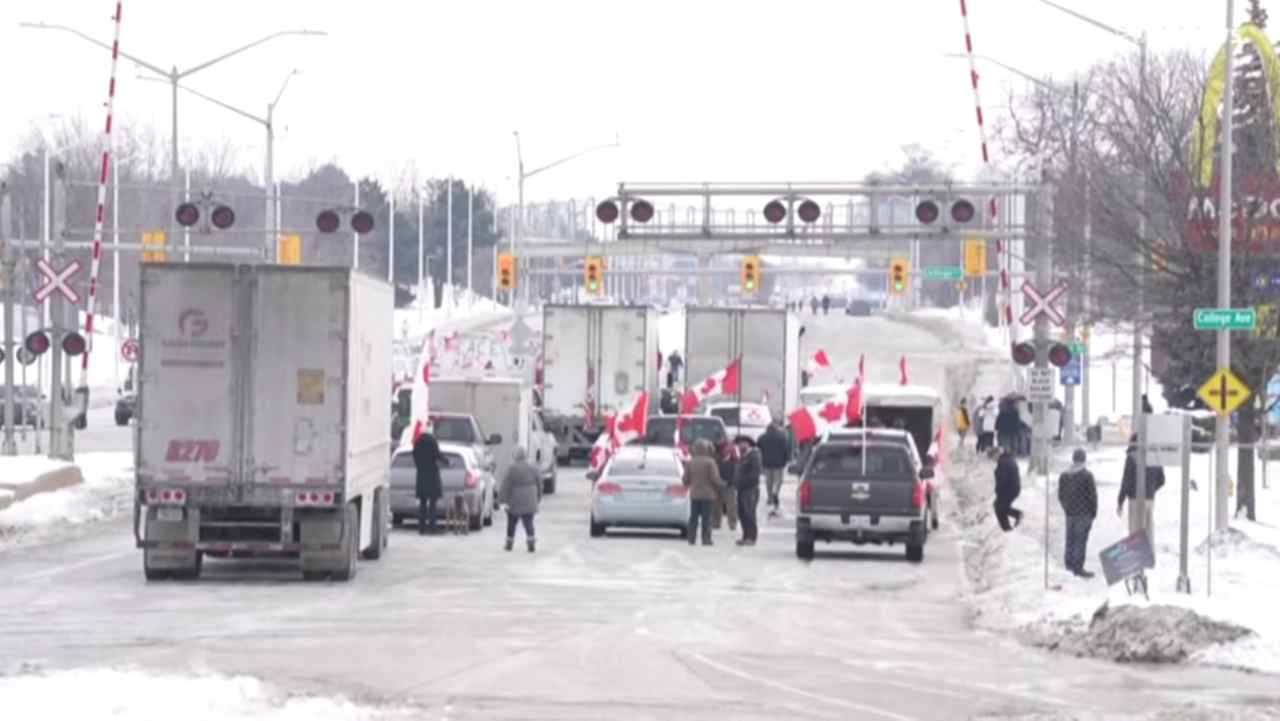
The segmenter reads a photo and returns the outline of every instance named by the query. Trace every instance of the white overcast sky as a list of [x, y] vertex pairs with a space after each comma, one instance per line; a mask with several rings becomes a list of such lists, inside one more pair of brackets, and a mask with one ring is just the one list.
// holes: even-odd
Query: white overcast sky
[[[622, 146], [570, 163], [527, 182], [528, 199], [609, 194], [618, 180], [853, 180], [896, 163], [901, 145], [920, 142], [968, 174], [979, 168], [978, 144], [966, 64], [942, 55], [964, 50], [958, 0], [647, 0], [643, 3], [594, 0], [124, 0], [121, 49], [163, 67], [189, 68], [278, 29], [324, 29], [328, 37], [283, 37], [194, 75], [186, 81], [193, 88], [262, 115], [289, 69], [299, 69], [277, 111], [277, 173], [294, 177], [312, 161], [337, 160], [350, 171], [396, 181], [410, 162], [424, 175], [454, 175], [485, 183], [510, 200], [515, 163], [512, 129], [520, 129], [528, 168], [621, 135]], [[21, 20], [65, 24], [109, 43], [114, 0], [0, 0], [0, 63], [7, 101], [0, 116], [0, 157], [9, 158], [17, 142], [52, 114], [81, 115], [100, 128], [109, 72], [109, 54], [65, 32], [19, 29]], [[968, 0], [976, 50], [1032, 74], [1060, 78], [1131, 47], [1126, 42], [1032, 0]], [[1182, 46], [1208, 51], [1222, 39], [1226, 4], [1219, 0], [1059, 0], [1068, 6], [1135, 33], [1148, 31], [1153, 49]], [[225, 135], [241, 147], [244, 162], [260, 168], [263, 128], [188, 94], [180, 102], [180, 142], [201, 144]], [[156, 126], [169, 135], [170, 99], [166, 85], [138, 81], [139, 67], [122, 59], [118, 72], [117, 117]], [[1026, 82], [994, 66], [979, 64], [989, 118]], [[1280, 1], [1271, 10], [1280, 24]]]

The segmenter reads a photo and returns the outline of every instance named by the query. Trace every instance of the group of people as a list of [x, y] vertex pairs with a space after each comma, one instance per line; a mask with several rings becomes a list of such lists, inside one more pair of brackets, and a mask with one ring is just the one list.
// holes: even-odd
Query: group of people
[[[524, 526], [528, 552], [535, 553], [536, 543], [534, 519], [541, 501], [542, 485], [538, 469], [530, 463], [524, 447], [516, 447], [512, 454], [512, 462], [499, 482], [498, 501], [506, 508], [507, 518], [504, 550], [512, 551], [517, 525]], [[440, 469], [448, 466], [448, 461], [441, 452], [437, 441], [429, 428], [415, 438], [412, 451], [415, 467], [415, 494], [419, 502], [417, 523], [420, 535], [437, 532], [437, 506], [443, 495], [443, 486]]]
[[691, 459], [684, 465], [683, 484], [689, 488], [690, 512], [687, 541], [693, 546], [700, 537], [702, 545], [712, 545], [712, 528], [719, 528], [725, 519], [731, 532], [741, 525], [742, 534], [735, 544], [741, 546], [754, 546], [758, 539], [759, 526], [757, 515], [762, 475], [764, 478], [770, 517], [776, 516], [780, 507], [780, 494], [786, 465], [791, 455], [790, 442], [779, 421], [774, 420], [757, 440], [741, 435], [718, 451], [711, 441], [704, 439], [696, 440], [691, 447]]
[[[818, 296], [812, 296], [809, 300], [808, 304], [813, 315], [817, 315], [820, 307], [824, 316], [828, 315], [831, 305], [831, 300], [829, 295], [824, 294], [820, 299]], [[804, 300], [796, 300], [787, 302], [787, 310], [802, 311], [805, 304]]]

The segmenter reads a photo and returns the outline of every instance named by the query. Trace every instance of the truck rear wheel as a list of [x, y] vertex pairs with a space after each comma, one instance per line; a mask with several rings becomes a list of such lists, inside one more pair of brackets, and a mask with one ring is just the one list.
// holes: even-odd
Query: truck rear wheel
[[797, 558], [804, 560], [812, 560], [814, 557], [814, 543], [811, 539], [806, 541], [796, 540], [795, 551]]
[[918, 545], [908, 544], [905, 548], [906, 559], [910, 562], [922, 562], [924, 554], [924, 549], [923, 545]]
[[345, 505], [343, 516], [343, 537], [345, 545], [344, 564], [332, 572], [332, 578], [337, 581], [349, 581], [355, 577], [357, 572], [358, 552], [360, 541], [360, 515], [354, 502], [350, 502]]
[[194, 553], [194, 560], [192, 564], [185, 568], [172, 571], [172, 576], [175, 580], [194, 581], [199, 579], [202, 571], [202, 565], [203, 553], [198, 551]]
[[382, 488], [374, 491], [370, 548], [364, 550], [362, 554], [364, 558], [371, 560], [379, 560], [388, 544], [388, 516], [387, 497]]

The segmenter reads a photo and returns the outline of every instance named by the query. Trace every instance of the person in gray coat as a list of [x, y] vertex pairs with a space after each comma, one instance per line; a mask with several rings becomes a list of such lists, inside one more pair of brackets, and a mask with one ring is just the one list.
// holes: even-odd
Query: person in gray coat
[[538, 470], [528, 462], [525, 449], [517, 446], [513, 453], [513, 462], [506, 472], [499, 485], [499, 500], [507, 508], [507, 531], [504, 550], [512, 551], [517, 523], [523, 524], [526, 536], [528, 552], [535, 552], [535, 538], [534, 517], [537, 512], [541, 497], [542, 487]]

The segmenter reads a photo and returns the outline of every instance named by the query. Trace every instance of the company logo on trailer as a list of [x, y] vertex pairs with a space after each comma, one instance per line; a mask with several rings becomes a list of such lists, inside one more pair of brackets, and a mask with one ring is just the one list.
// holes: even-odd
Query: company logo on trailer
[[178, 320], [179, 332], [182, 336], [193, 339], [202, 337], [208, 331], [209, 325], [207, 317], [203, 311], [199, 309], [185, 309], [179, 316]]
[[217, 459], [220, 449], [220, 442], [216, 440], [171, 440], [167, 449], [165, 460], [170, 463], [210, 462]]

